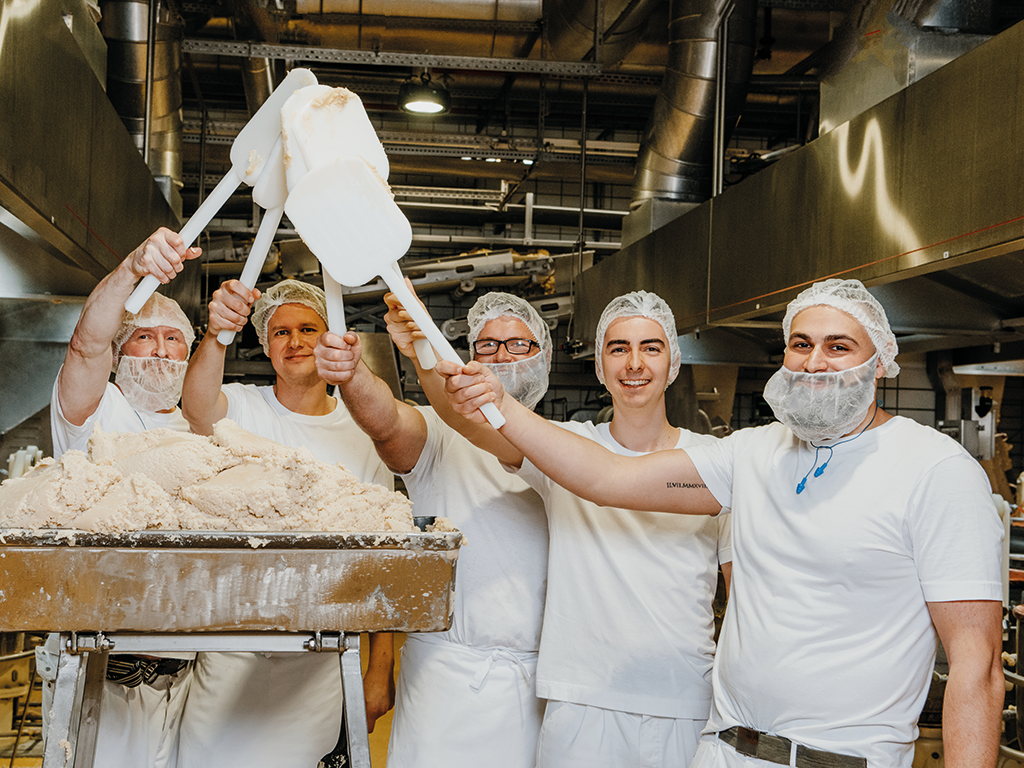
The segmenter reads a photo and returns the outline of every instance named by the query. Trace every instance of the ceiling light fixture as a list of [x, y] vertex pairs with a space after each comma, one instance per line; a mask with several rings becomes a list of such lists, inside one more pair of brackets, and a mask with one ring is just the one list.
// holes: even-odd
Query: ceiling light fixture
[[429, 72], [423, 71], [418, 80], [414, 78], [403, 83], [400, 88], [398, 101], [400, 109], [411, 114], [438, 114], [447, 113], [451, 106], [451, 99], [449, 93], [443, 85], [433, 83]]

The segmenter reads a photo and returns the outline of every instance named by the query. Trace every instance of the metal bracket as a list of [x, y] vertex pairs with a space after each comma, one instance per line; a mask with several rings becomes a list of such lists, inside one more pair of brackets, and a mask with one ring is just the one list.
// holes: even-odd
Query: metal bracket
[[333, 652], [342, 653], [348, 650], [348, 641], [342, 633], [336, 632], [324, 632], [317, 630], [312, 637], [303, 644], [304, 649], [313, 652]]
[[102, 632], [86, 633], [71, 632], [67, 645], [67, 649], [69, 653], [74, 654], [85, 653], [93, 651], [109, 651], [113, 649], [115, 645], [113, 641], [106, 637]]

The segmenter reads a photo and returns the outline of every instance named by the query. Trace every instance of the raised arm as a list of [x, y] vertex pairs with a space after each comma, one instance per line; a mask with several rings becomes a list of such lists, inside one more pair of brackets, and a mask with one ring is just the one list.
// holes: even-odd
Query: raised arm
[[124, 314], [124, 305], [139, 279], [150, 274], [154, 275], [164, 284], [182, 270], [184, 260], [198, 257], [202, 253], [200, 248], [186, 248], [178, 234], [161, 227], [137, 248], [112, 272], [99, 283], [87, 299], [67, 350], [57, 387], [62, 414], [72, 424], [81, 425], [94, 413], [102, 398], [112, 365], [112, 341], [120, 328]]
[[443, 421], [477, 447], [490, 453], [508, 466], [517, 467], [522, 466], [523, 454], [485, 421], [481, 422], [467, 420], [453, 410], [444, 389], [445, 379], [433, 370], [426, 370], [422, 368], [416, 355], [413, 342], [425, 336], [394, 295], [388, 292], [384, 298], [389, 308], [385, 317], [388, 332], [399, 351], [414, 363], [420, 383], [432, 407]]
[[245, 324], [252, 305], [260, 295], [259, 289], [250, 290], [238, 280], [231, 280], [222, 284], [213, 296], [209, 308], [209, 326], [189, 364], [184, 381], [181, 406], [183, 415], [197, 434], [211, 435], [215, 423], [226, 416], [228, 407], [227, 396], [221, 391], [226, 347], [216, 339], [221, 330], [241, 331]]
[[342, 337], [329, 332], [321, 336], [316, 346], [315, 355], [318, 375], [330, 384], [337, 385], [348, 410], [357, 424], [373, 441], [380, 458], [392, 471], [402, 473], [411, 471], [418, 460], [426, 441], [427, 433], [426, 421], [420, 412], [408, 405], [395, 399], [389, 386], [372, 372], [361, 359], [361, 347], [357, 334], [349, 332]]
[[440, 360], [435, 369], [446, 378], [445, 390], [454, 411], [479, 423], [484, 418], [478, 409], [486, 402], [495, 402], [507, 420], [500, 433], [546, 475], [567, 490], [598, 505], [641, 510], [693, 514], [717, 514], [722, 508], [707, 488], [688, 455], [680, 450], [661, 451], [638, 457], [618, 456], [599, 444], [554, 425], [503, 394], [498, 378], [480, 364], [473, 361], [461, 367]]
[[1001, 716], [1005, 691], [1001, 662], [1002, 639], [1002, 604], [997, 601], [928, 602], [930, 614], [948, 658], [949, 670], [943, 704], [943, 738], [946, 768], [995, 768], [1000, 738]]

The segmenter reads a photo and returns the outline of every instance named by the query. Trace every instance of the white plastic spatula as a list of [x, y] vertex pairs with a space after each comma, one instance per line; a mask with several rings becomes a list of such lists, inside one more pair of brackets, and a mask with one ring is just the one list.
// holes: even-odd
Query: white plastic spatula
[[[386, 181], [389, 171], [389, 161], [358, 96], [345, 88], [333, 88], [318, 84], [297, 90], [285, 103], [281, 112], [286, 181], [289, 189], [293, 189], [306, 174], [343, 158], [361, 157]], [[334, 315], [344, 328], [343, 301], [340, 287], [325, 273], [325, 289], [328, 299], [329, 324], [335, 325]], [[432, 368], [436, 360], [429, 340], [421, 339], [414, 343], [419, 364], [425, 369]]]
[[[434, 348], [444, 359], [462, 365], [461, 359], [407, 286], [396, 261], [408, 250], [412, 236], [411, 225], [395, 203], [387, 184], [362, 157], [342, 158], [308, 173], [290, 190], [285, 209], [296, 230], [330, 276], [344, 285], [360, 286], [380, 276], [400, 301]], [[481, 410], [495, 429], [501, 427], [505, 420], [494, 404], [488, 403]]]
[[[265, 168], [253, 189], [253, 200], [265, 210], [264, 214], [241, 274], [240, 280], [250, 291], [255, 285], [275, 236], [283, 214], [288, 192], [285, 179], [282, 142], [279, 136], [265, 164]], [[230, 345], [235, 337], [235, 331], [223, 330], [218, 334], [217, 339], [224, 346]]]
[[289, 147], [294, 146], [301, 152], [307, 171], [313, 170], [343, 157], [358, 156], [367, 161], [381, 177], [387, 180], [389, 173], [389, 163], [385, 152], [358, 96], [345, 88], [329, 88], [318, 86], [302, 92], [311, 94], [298, 108], [285, 129], [288, 134]]
[[[242, 129], [234, 141], [230, 151], [231, 168], [200, 206], [179, 233], [187, 246], [191, 245], [242, 182], [252, 185], [258, 181], [281, 130], [280, 109], [295, 90], [316, 83], [316, 78], [309, 69], [297, 68], [292, 70]], [[134, 314], [138, 312], [160, 284], [156, 277], [148, 275], [141, 281], [125, 304], [125, 309]]]

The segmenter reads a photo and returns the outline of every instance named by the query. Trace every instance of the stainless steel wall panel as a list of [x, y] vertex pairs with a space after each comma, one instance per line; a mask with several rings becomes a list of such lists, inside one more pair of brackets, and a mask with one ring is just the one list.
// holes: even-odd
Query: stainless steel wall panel
[[612, 298], [630, 291], [642, 289], [656, 292], [669, 303], [676, 317], [677, 325], [694, 327], [703, 324], [707, 297], [708, 245], [710, 234], [710, 207], [702, 206], [674, 220], [610, 258], [582, 273], [578, 282], [579, 288], [574, 303], [573, 337], [592, 346], [597, 324], [604, 307]]
[[[160, 196], [159, 190], [62, 18], [62, 6], [58, 0], [1, 0], [0, 5], [0, 93], [9, 107], [0, 113], [0, 203], [35, 232], [98, 279], [147, 234], [161, 224], [176, 227], [178, 222]], [[92, 229], [118, 256], [88, 232]]]
[[[582, 293], [576, 305], [581, 316], [592, 317], [609, 297], [604, 287], [616, 273], [632, 275], [629, 286], [663, 293], [675, 310], [681, 331], [764, 315], [778, 310], [811, 282], [834, 276], [860, 279], [869, 284], [883, 284], [997, 258], [1015, 258], [1024, 248], [1024, 150], [1024, 27], [1021, 23], [746, 180], [598, 265], [601, 272], [581, 282], [603, 286], [593, 298]], [[677, 248], [665, 233], [686, 231], [688, 219], [706, 222], [709, 230], [710, 286], [707, 315], [680, 309], [696, 300], [692, 286], [670, 278], [665, 265], [678, 264]]]

